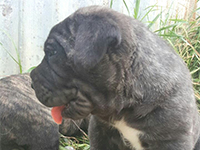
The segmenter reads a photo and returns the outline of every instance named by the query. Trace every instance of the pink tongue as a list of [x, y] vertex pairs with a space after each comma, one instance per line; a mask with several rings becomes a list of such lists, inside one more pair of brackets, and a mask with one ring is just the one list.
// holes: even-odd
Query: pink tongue
[[61, 124], [62, 122], [62, 118], [61, 113], [65, 106], [64, 105], [62, 106], [53, 107], [51, 110], [51, 113], [52, 117], [57, 124]]

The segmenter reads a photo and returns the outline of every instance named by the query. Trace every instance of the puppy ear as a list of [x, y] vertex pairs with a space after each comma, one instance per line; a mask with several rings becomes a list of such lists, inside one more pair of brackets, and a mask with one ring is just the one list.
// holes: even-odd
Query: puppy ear
[[77, 33], [75, 43], [75, 49], [74, 62], [76, 66], [76, 67], [80, 68], [87, 69], [87, 70], [93, 68], [103, 57], [109, 48], [113, 47], [117, 47], [121, 42], [121, 33], [119, 28], [117, 24], [113, 21], [106, 18], [106, 19], [102, 18], [97, 18], [88, 20], [84, 20], [79, 27]]

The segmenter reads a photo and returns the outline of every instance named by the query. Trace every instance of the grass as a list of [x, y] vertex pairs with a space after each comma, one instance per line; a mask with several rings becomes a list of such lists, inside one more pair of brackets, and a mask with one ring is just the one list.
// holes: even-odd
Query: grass
[[61, 135], [60, 138], [60, 144], [59, 149], [62, 150], [66, 150], [65, 147], [67, 146], [72, 147], [76, 150], [89, 150], [90, 148], [88, 136], [76, 137], [68, 137]]
[[4, 51], [5, 49], [6, 52], [14, 62], [18, 65], [19, 69], [19, 72], [22, 73], [22, 67], [20, 55], [19, 51], [12, 37], [6, 32], [0, 29], [1, 32], [4, 33], [9, 40], [10, 42], [11, 40], [11, 42], [14, 47], [17, 57], [16, 59], [4, 46], [3, 43], [0, 42], [0, 44]]

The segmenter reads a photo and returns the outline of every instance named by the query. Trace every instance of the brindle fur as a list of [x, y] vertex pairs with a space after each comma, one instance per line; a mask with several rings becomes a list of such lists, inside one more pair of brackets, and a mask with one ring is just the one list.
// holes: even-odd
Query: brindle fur
[[183, 61], [167, 43], [159, 37], [150, 31], [140, 22], [122, 14], [114, 11], [105, 7], [95, 6], [81, 8], [63, 21], [53, 27], [44, 45], [45, 56], [40, 65], [32, 71], [31, 75], [37, 98], [46, 106], [51, 106], [67, 105], [62, 114], [65, 118], [80, 119], [92, 114], [89, 127], [89, 134], [91, 146], [91, 150], [125, 150], [135, 149], [128, 146], [127, 142], [123, 142], [120, 134], [114, 127], [115, 122], [122, 120], [130, 127], [143, 132], [139, 137], [140, 143], [144, 150], [200, 150], [200, 141], [198, 141], [200, 134], [200, 119], [197, 108], [192, 85], [190, 73]]
[[[80, 132], [77, 127], [73, 123], [68, 120], [64, 121], [59, 127], [59, 130], [57, 124], [53, 120], [50, 113], [50, 109], [41, 104], [37, 99], [35, 95], [34, 91], [31, 87], [31, 80], [29, 74], [23, 74], [19, 75], [14, 75], [0, 79], [0, 84], [0, 150], [11, 150], [15, 149], [22, 150], [58, 150], [59, 139], [59, 135], [58, 130], [63, 134], [70, 136], [74, 136], [81, 133]], [[80, 120], [75, 122], [81, 128], [87, 130], [88, 123], [87, 125], [88, 119]]]

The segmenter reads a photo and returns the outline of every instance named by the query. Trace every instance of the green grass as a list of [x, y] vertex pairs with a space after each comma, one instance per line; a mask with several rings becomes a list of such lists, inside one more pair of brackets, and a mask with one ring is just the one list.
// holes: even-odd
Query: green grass
[[89, 150], [90, 148], [88, 136], [76, 137], [68, 137], [61, 135], [60, 138], [60, 144], [59, 149], [62, 150], [66, 150], [65, 147], [68, 146], [72, 147], [76, 150]]
[[17, 64], [19, 68], [19, 72], [22, 73], [22, 67], [20, 55], [19, 51], [12, 37], [6, 32], [0, 29], [0, 33], [1, 32], [6, 35], [6, 37], [10, 40], [8, 41], [12, 41], [11, 42], [14, 47], [17, 57], [16, 59], [14, 56], [8, 51], [10, 50], [7, 50], [4, 46], [2, 42], [0, 42], [0, 46], [3, 48], [13, 61]]

